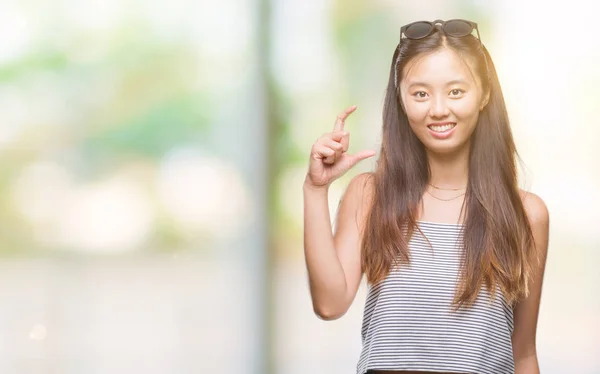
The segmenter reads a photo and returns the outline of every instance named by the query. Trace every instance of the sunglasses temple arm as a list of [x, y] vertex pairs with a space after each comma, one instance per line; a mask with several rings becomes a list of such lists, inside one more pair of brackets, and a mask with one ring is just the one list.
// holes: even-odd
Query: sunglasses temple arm
[[[397, 49], [398, 49], [398, 53], [396, 58], [394, 62], [394, 86], [397, 91], [398, 88], [398, 83], [397, 70], [397, 66], [400, 56], [400, 50], [402, 42], [402, 38], [400, 37], [400, 41], [399, 41]], [[402, 31], [401, 34], [400, 36], [402, 35]]]
[[488, 79], [488, 83], [490, 80], [490, 72], [488, 63], [487, 58], [485, 52], [484, 46], [479, 35], [479, 32], [477, 27], [476, 29], [477, 35], [480, 42], [480, 44], [484, 60], [486, 69], [486, 74]]
[[397, 91], [398, 88], [397, 71], [397, 65], [399, 57], [399, 56], [395, 59], [394, 64], [394, 86]]

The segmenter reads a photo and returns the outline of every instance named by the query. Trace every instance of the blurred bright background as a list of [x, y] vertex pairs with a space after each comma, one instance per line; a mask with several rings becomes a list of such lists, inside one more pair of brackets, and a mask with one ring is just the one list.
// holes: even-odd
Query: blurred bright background
[[[312, 142], [332, 128], [336, 114], [352, 104], [359, 106], [346, 125], [351, 134], [351, 152], [380, 145], [381, 113], [390, 62], [402, 24], [417, 20], [464, 18], [479, 22], [481, 36], [497, 66], [522, 162], [522, 186], [544, 198], [551, 214], [551, 239], [538, 330], [538, 353], [542, 373], [600, 374], [600, 165], [600, 119], [600, 62], [596, 2], [580, 0], [554, 2], [505, 0], [420, 1], [180, 0], [1, 0], [0, 15], [0, 363], [1, 374], [175, 373], [256, 374], [354, 373], [360, 350], [360, 325], [366, 289], [364, 282], [350, 311], [338, 321], [323, 322], [313, 314], [308, 291], [302, 245], [302, 186]], [[330, 201], [332, 217], [347, 183], [354, 175], [374, 168], [375, 159], [364, 161], [331, 186]]]

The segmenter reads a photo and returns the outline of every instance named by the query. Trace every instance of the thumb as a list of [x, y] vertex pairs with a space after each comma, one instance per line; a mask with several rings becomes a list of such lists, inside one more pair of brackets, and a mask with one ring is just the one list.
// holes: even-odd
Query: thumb
[[373, 156], [376, 155], [376, 151], [372, 150], [362, 150], [351, 156], [351, 160], [352, 164], [353, 165], [365, 159]]

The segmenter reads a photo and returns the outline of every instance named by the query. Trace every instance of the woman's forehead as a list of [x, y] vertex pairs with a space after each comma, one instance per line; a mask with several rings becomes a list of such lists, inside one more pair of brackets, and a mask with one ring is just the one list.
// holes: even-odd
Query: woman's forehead
[[401, 85], [408, 86], [417, 83], [433, 86], [440, 85], [445, 85], [451, 82], [462, 81], [468, 84], [476, 85], [475, 77], [472, 70], [467, 61], [454, 51], [448, 48], [442, 48], [433, 52], [419, 55], [414, 58], [405, 65], [402, 72]]

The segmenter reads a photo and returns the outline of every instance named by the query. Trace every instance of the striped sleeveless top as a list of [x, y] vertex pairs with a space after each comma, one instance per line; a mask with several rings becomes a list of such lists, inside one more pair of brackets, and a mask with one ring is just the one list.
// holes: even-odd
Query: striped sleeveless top
[[383, 281], [375, 285], [370, 285], [366, 299], [361, 332], [362, 349], [357, 366], [357, 374], [362, 374], [370, 370], [421, 371], [487, 374], [514, 374], [514, 364], [511, 339], [513, 328], [513, 311], [498, 288], [494, 301], [490, 302], [489, 293], [483, 286], [474, 304], [452, 312], [451, 305], [459, 275], [463, 225], [459, 224], [439, 223], [418, 221], [418, 226], [429, 240], [429, 244], [416, 228], [409, 242], [410, 254], [410, 264], [394, 268]]

